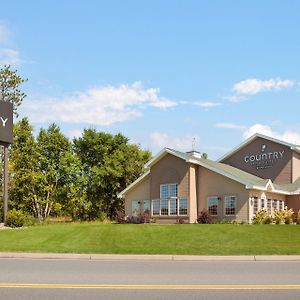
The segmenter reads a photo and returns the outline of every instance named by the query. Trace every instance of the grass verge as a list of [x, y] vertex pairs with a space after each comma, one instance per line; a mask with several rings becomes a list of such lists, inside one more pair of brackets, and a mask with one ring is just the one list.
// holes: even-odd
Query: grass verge
[[81, 253], [124, 254], [161, 254], [194, 255], [279, 255], [300, 254], [300, 226], [292, 225], [240, 225], [224, 224], [202, 225], [195, 224], [177, 225], [165, 225], [151, 224], [139, 225], [125, 224], [72, 223], [68, 224], [42, 225], [22, 229], [0, 230], [0, 251], [27, 252]]

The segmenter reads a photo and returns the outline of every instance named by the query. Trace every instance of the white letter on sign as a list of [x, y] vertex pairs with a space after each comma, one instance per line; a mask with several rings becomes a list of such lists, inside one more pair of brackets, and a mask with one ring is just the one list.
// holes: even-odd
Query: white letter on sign
[[0, 120], [1, 119], [3, 127], [5, 127], [7, 121], [8, 121], [7, 117], [6, 119], [3, 119], [1, 116]]

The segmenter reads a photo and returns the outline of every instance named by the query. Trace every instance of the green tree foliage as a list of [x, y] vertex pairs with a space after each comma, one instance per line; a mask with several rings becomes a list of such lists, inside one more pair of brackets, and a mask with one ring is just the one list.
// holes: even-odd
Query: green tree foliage
[[123, 207], [123, 200], [117, 198], [117, 194], [142, 174], [145, 162], [149, 160], [151, 156], [150, 152], [141, 150], [138, 145], [130, 144], [128, 138], [120, 134], [113, 135], [105, 132], [98, 132], [93, 129], [85, 129], [82, 137], [74, 139], [74, 150], [81, 160], [85, 174], [87, 178], [87, 188], [86, 186], [87, 197], [91, 202], [92, 208], [90, 214], [90, 218], [96, 218], [99, 212], [105, 212], [108, 216], [112, 216], [116, 211]]
[[33, 129], [26, 117], [14, 125], [14, 142], [10, 155], [10, 200], [9, 207], [33, 214], [37, 218], [41, 220], [46, 219], [51, 215], [63, 215], [70, 216], [74, 219], [96, 219], [102, 212], [111, 217], [117, 209], [122, 208], [124, 204], [122, 200], [117, 198], [117, 194], [142, 174], [144, 164], [150, 157], [150, 152], [142, 151], [139, 146], [130, 144], [127, 138], [120, 134], [114, 135], [89, 129], [84, 131], [82, 138], [74, 139], [73, 146], [70, 142], [61, 132], [58, 126], [53, 124], [46, 129], [41, 129], [35, 138], [33, 134]]
[[20, 85], [27, 81], [27, 79], [24, 79], [18, 75], [17, 70], [12, 70], [10, 65], [4, 65], [4, 67], [0, 69], [0, 100], [1, 100], [13, 103], [15, 116], [18, 116], [17, 110], [18, 108], [21, 104], [26, 95], [25, 93], [20, 91], [19, 88]]
[[33, 129], [26, 117], [14, 125], [14, 143], [10, 152], [9, 168], [10, 178], [9, 180], [10, 188], [9, 198], [10, 202], [10, 207], [33, 213], [32, 198], [33, 200], [34, 175], [36, 171], [37, 154], [36, 153], [36, 142], [33, 135]]
[[52, 123], [47, 130], [41, 129], [36, 140], [36, 171], [34, 175], [35, 185], [34, 184], [33, 206], [35, 214], [40, 219], [46, 219], [50, 214], [55, 204], [59, 202], [57, 198], [57, 190], [61, 183], [63, 177], [61, 165], [61, 159], [71, 151], [71, 145], [67, 138], [61, 133], [59, 127]]
[[[19, 90], [19, 86], [23, 83], [27, 81], [27, 79], [23, 79], [18, 75], [17, 70], [12, 70], [10, 65], [4, 65], [4, 67], [0, 68], [0, 100], [9, 102], [13, 103], [14, 115], [18, 116], [17, 110], [26, 96], [27, 95]], [[3, 178], [2, 179], [3, 172], [3, 149], [4, 148], [0, 147], [0, 197], [2, 200]], [[1, 200], [0, 215], [1, 220], [2, 218], [2, 202]]]
[[82, 166], [80, 160], [77, 155], [70, 151], [62, 157], [60, 162], [61, 178], [61, 183], [58, 188], [57, 194], [61, 208], [60, 212], [66, 215], [71, 216], [73, 220], [85, 220], [89, 218], [89, 213], [91, 209], [92, 205], [86, 195], [87, 177], [82, 170]]
[[62, 165], [65, 156], [69, 155], [71, 149], [71, 145], [67, 138], [61, 132], [57, 125], [51, 124], [47, 130], [41, 129], [36, 139], [33, 137], [32, 128], [29, 124], [27, 119], [23, 119], [14, 126], [14, 142], [10, 156], [11, 181], [10, 186], [10, 204], [11, 206], [34, 214], [39, 220], [46, 219], [55, 207], [59, 206], [58, 191], [63, 184], [63, 180], [66, 176], [63, 172], [64, 169]]

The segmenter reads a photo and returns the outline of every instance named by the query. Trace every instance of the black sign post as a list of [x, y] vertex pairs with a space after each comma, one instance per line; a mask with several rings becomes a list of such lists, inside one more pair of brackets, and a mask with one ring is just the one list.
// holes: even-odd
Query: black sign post
[[13, 106], [11, 102], [0, 101], [0, 144], [4, 147], [3, 156], [3, 205], [4, 221], [7, 214], [8, 208], [8, 149], [9, 145], [13, 143]]

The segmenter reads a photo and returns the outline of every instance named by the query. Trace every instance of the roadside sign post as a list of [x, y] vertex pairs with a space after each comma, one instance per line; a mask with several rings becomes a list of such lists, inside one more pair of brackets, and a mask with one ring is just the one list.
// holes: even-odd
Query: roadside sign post
[[3, 209], [4, 221], [5, 219], [7, 214], [8, 208], [8, 146], [6, 146], [8, 145], [4, 146], [4, 158], [3, 163], [4, 161], [3, 170], [3, 205]]
[[8, 207], [8, 149], [9, 145], [13, 143], [13, 104], [9, 102], [0, 101], [0, 144], [3, 148], [3, 170], [2, 168], [3, 176], [3, 207], [4, 221], [7, 215]]

